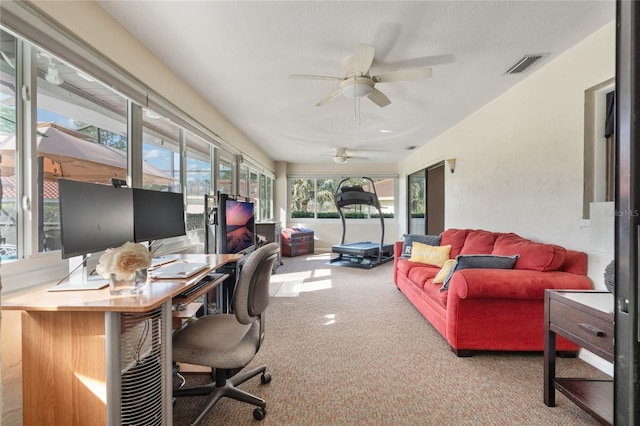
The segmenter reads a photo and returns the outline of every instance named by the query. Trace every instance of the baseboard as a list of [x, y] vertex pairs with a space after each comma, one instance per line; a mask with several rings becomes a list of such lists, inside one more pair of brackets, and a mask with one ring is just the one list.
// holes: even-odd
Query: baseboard
[[613, 364], [585, 349], [581, 349], [578, 356], [581, 359], [591, 365], [609, 375], [613, 377], [614, 373], [614, 369]]

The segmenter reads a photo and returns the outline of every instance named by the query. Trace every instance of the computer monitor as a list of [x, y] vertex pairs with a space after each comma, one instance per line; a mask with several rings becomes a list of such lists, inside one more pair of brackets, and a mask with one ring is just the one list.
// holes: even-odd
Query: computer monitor
[[221, 253], [233, 254], [246, 253], [255, 248], [255, 226], [254, 203], [248, 199], [242, 200], [228, 194], [219, 193], [218, 210], [218, 252]]
[[62, 259], [99, 252], [113, 247], [117, 247], [128, 241], [132, 241], [134, 236], [133, 203], [132, 191], [128, 188], [116, 188], [112, 186], [64, 179], [58, 179], [59, 194]]
[[149, 190], [145, 189], [133, 188], [134, 241], [139, 242], [149, 241], [186, 235], [184, 204], [183, 194], [179, 193]]

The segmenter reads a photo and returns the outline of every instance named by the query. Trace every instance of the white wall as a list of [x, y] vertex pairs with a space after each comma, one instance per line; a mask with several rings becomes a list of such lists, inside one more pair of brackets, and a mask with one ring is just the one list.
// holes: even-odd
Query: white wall
[[572, 249], [586, 251], [589, 255], [589, 275], [597, 288], [604, 288], [602, 273], [612, 254], [591, 249], [589, 224], [582, 220], [584, 119], [584, 90], [613, 77], [615, 73], [615, 23], [612, 22], [563, 54], [555, 58], [517, 85], [418, 150], [412, 157], [399, 164], [400, 175], [405, 175], [447, 158], [457, 158], [455, 173], [445, 173], [445, 227], [478, 228], [502, 232], [513, 232], [536, 241], [554, 243]]

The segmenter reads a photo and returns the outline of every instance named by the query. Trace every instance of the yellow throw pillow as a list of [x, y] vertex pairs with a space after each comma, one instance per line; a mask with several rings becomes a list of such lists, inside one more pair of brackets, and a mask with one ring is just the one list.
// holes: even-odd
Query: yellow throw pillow
[[450, 259], [445, 261], [444, 265], [433, 280], [434, 285], [435, 284], [442, 284], [457, 261], [454, 259]]
[[410, 261], [427, 264], [440, 267], [443, 267], [446, 261], [449, 260], [451, 245], [439, 246], [433, 246], [417, 242], [413, 242]]

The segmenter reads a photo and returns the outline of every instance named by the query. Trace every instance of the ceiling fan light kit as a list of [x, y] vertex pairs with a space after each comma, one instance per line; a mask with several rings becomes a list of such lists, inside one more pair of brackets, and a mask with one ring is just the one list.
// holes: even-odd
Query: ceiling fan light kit
[[363, 160], [367, 160], [370, 158], [361, 156], [355, 156], [345, 148], [336, 148], [335, 153], [332, 158], [333, 158], [334, 163], [339, 164], [346, 164], [349, 159]]
[[355, 77], [344, 80], [340, 84], [340, 88], [343, 95], [350, 98], [357, 98], [367, 96], [373, 91], [374, 86], [374, 82], [370, 78], [364, 77]]
[[346, 70], [346, 76], [342, 78], [340, 77], [313, 75], [293, 74], [289, 77], [296, 78], [330, 80], [335, 80], [340, 81], [340, 89], [332, 93], [316, 104], [318, 106], [323, 106], [337, 98], [340, 94], [353, 99], [367, 96], [371, 101], [380, 107], [385, 107], [391, 103], [388, 97], [374, 86], [378, 83], [383, 83], [418, 80], [431, 77], [432, 71], [430, 67], [425, 67], [402, 69], [378, 75], [370, 75], [370, 68], [373, 63], [375, 48], [372, 46], [364, 44], [359, 44], [352, 59], [347, 63]]

